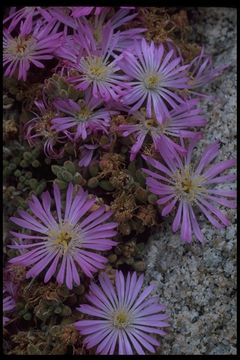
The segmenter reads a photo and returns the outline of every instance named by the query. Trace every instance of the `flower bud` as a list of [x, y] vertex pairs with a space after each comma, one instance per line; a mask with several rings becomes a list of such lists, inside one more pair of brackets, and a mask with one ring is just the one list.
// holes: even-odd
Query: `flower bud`
[[134, 270], [141, 272], [145, 271], [146, 267], [145, 263], [143, 262], [145, 261], [138, 261], [133, 264]]
[[155, 194], [149, 194], [147, 198], [148, 202], [151, 204], [155, 204], [158, 198]]
[[146, 203], [148, 199], [147, 192], [146, 190], [141, 187], [138, 187], [136, 191], [135, 192], [135, 196], [137, 200], [143, 203]]
[[76, 170], [73, 162], [69, 161], [65, 161], [64, 164], [64, 169], [65, 169], [73, 175], [76, 173]]
[[97, 187], [99, 184], [99, 182], [97, 178], [95, 177], [93, 177], [89, 179], [87, 183], [87, 185], [88, 187], [93, 189]]
[[62, 168], [61, 166], [56, 165], [52, 165], [51, 167], [51, 171], [54, 172], [52, 173], [58, 177], [58, 173], [61, 172]]
[[34, 168], [38, 168], [40, 166], [40, 162], [38, 160], [34, 160], [31, 164]]
[[62, 170], [62, 171], [58, 173], [58, 177], [59, 179], [64, 181], [68, 183], [72, 181], [73, 180], [73, 176], [70, 172], [66, 170]]
[[110, 182], [106, 180], [102, 180], [99, 182], [99, 186], [104, 190], [109, 191], [113, 191], [114, 189], [114, 188]]
[[93, 177], [97, 176], [98, 172], [99, 174], [100, 167], [99, 169], [99, 164], [97, 162], [93, 162], [89, 165], [88, 169], [91, 176]]
[[54, 183], [58, 185], [61, 190], [65, 190], [66, 189], [68, 184], [65, 182], [61, 180], [57, 179], [53, 181], [55, 182]]

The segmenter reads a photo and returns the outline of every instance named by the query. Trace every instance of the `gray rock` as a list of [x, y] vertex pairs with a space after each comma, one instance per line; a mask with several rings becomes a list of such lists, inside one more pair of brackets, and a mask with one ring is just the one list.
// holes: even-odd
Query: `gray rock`
[[[190, 245], [181, 244], [179, 233], [173, 234], [171, 230], [171, 215], [167, 218], [160, 233], [156, 234], [150, 238], [146, 260], [147, 264], [146, 283], [152, 281], [157, 284], [157, 290], [162, 303], [166, 304], [171, 318], [171, 327], [161, 342], [160, 354], [168, 355], [207, 354], [236, 354], [236, 210], [221, 207], [222, 211], [226, 214], [231, 222], [230, 226], [220, 231], [215, 229], [201, 214], [198, 219], [206, 240], [203, 245], [195, 241]], [[192, 9], [193, 17], [194, 34], [199, 43], [203, 44], [207, 52], [213, 55], [214, 64], [228, 63], [232, 66], [218, 79], [208, 86], [207, 92], [217, 96], [218, 101], [212, 103], [206, 102], [204, 106], [208, 119], [203, 138], [196, 152], [196, 158], [200, 155], [204, 147], [216, 139], [220, 140], [222, 144], [218, 161], [236, 157], [236, 129], [237, 125], [236, 114], [236, 18], [237, 14], [236, 9], [226, 8], [199, 8]], [[229, 187], [228, 185], [222, 184], [219, 188]]]

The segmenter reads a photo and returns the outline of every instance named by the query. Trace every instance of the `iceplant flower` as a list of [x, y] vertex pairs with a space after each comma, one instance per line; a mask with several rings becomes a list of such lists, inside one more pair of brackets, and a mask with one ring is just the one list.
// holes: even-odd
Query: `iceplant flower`
[[166, 54], [162, 43], [157, 48], [152, 41], [149, 45], [144, 38], [142, 41], [137, 41], [131, 52], [127, 50], [123, 52], [118, 62], [119, 67], [133, 80], [129, 82], [131, 89], [123, 96], [122, 101], [127, 105], [132, 105], [130, 112], [131, 114], [146, 104], [147, 116], [151, 118], [154, 114], [161, 123], [164, 117], [169, 116], [169, 105], [172, 109], [184, 101], [176, 92], [177, 89], [184, 89], [188, 87], [187, 82], [188, 78], [185, 71], [189, 65], [180, 65], [181, 61], [181, 57], [174, 57], [174, 50], [172, 49]]
[[106, 102], [113, 100], [118, 101], [120, 97], [124, 94], [129, 87], [127, 80], [129, 80], [128, 76], [119, 73], [120, 68], [117, 64], [118, 57], [114, 59], [112, 57], [114, 48], [118, 42], [119, 37], [116, 32], [113, 38], [113, 30], [110, 24], [106, 25], [103, 30], [103, 37], [105, 40], [101, 49], [99, 49], [91, 31], [90, 32], [89, 27], [83, 24], [79, 24], [79, 31], [75, 34], [74, 41], [76, 44], [76, 50], [82, 45], [82, 49], [78, 50], [74, 57], [69, 52], [74, 52], [74, 50], [64, 49], [58, 51], [58, 55], [67, 59], [74, 58], [74, 60], [69, 62], [71, 67], [79, 73], [69, 78], [69, 81], [79, 90], [83, 90], [90, 89], [92, 94], [95, 98], [104, 100]]
[[223, 184], [235, 180], [236, 175], [232, 174], [224, 175], [219, 176], [223, 171], [232, 167], [237, 163], [235, 159], [225, 160], [213, 165], [211, 163], [219, 153], [219, 143], [216, 142], [208, 146], [204, 151], [196, 167], [191, 162], [192, 152], [198, 139], [195, 139], [190, 142], [187, 153], [182, 160], [179, 156], [174, 158], [166, 151], [162, 154], [165, 164], [162, 163], [148, 156], [143, 156], [147, 163], [152, 166], [155, 170], [142, 169], [148, 176], [146, 180], [147, 185], [150, 191], [158, 196], [157, 204], [163, 205], [162, 214], [164, 216], [168, 215], [176, 207], [176, 214], [172, 226], [173, 233], [181, 227], [181, 240], [188, 243], [192, 242], [192, 232], [201, 243], [203, 240], [203, 236], [196, 218], [195, 209], [197, 207], [210, 222], [214, 226], [219, 229], [229, 225], [229, 221], [225, 215], [221, 212], [215, 204], [219, 204], [229, 208], [236, 208], [236, 203], [235, 199], [236, 195], [236, 190], [222, 189], [213, 188], [215, 184]]
[[114, 15], [107, 19], [107, 16], [110, 9], [106, 8], [101, 12], [100, 16], [95, 17], [94, 22], [95, 23], [91, 22], [84, 17], [80, 19], [88, 29], [87, 31], [92, 33], [94, 38], [96, 42], [96, 46], [100, 49], [105, 46], [106, 39], [104, 35], [104, 28], [107, 26], [112, 28], [113, 32], [112, 40], [114, 42], [115, 32], [118, 39], [113, 48], [113, 56], [115, 56], [115, 52], [121, 52], [123, 49], [130, 48], [134, 45], [134, 41], [142, 39], [142, 33], [147, 30], [144, 28], [133, 28], [126, 30], [118, 29], [123, 25], [133, 20], [137, 15], [137, 13], [129, 14], [129, 9], [119, 9]]
[[83, 7], [69, 7], [72, 11], [72, 16], [77, 18], [82, 16], [86, 16], [92, 13], [94, 13], [94, 15], [100, 15], [100, 14], [103, 10], [104, 9], [108, 9], [105, 7], [89, 7], [85, 6]]
[[113, 286], [107, 274], [102, 272], [99, 276], [99, 286], [94, 283], [89, 284], [90, 292], [86, 297], [91, 304], [83, 304], [77, 309], [83, 314], [87, 315], [88, 319], [78, 321], [74, 324], [82, 336], [86, 335], [83, 341], [87, 349], [96, 347], [96, 354], [105, 355], [110, 355], [114, 354], [123, 355], [131, 355], [135, 354], [144, 355], [146, 351], [154, 353], [155, 347], [160, 345], [159, 341], [150, 334], [166, 335], [166, 332], [162, 329], [169, 326], [168, 321], [169, 317], [165, 312], [165, 306], [160, 304], [157, 296], [150, 295], [154, 289], [156, 285], [150, 285], [145, 288], [143, 286], [144, 276], [137, 277], [136, 271], [132, 273], [128, 272], [125, 279], [121, 271], [116, 271], [115, 286]]
[[56, 115], [54, 110], [50, 106], [47, 102], [45, 96], [40, 100], [36, 100], [34, 103], [38, 111], [39, 112], [32, 112], [35, 116], [24, 125], [24, 134], [25, 138], [28, 142], [31, 147], [36, 146], [36, 142], [41, 142], [39, 143], [44, 144], [43, 147], [44, 152], [47, 157], [56, 159], [61, 158], [64, 152], [64, 148], [62, 147], [58, 150], [56, 147], [61, 144], [66, 143], [67, 138], [65, 134], [58, 132], [50, 128], [52, 127], [51, 121]]
[[135, 136], [136, 141], [131, 150], [130, 160], [133, 161], [142, 147], [147, 136], [150, 135], [156, 151], [160, 153], [162, 152], [162, 148], [168, 148], [171, 153], [175, 154], [176, 151], [180, 153], [185, 153], [186, 151], [183, 147], [176, 143], [173, 139], [184, 138], [190, 138], [195, 137], [197, 133], [189, 129], [206, 125], [206, 120], [203, 115], [201, 109], [197, 106], [199, 102], [196, 98], [192, 100], [187, 101], [169, 112], [169, 116], [164, 118], [164, 119], [161, 123], [156, 117], [148, 118], [144, 109], [139, 110], [133, 114], [134, 120], [138, 122], [135, 124], [126, 124], [120, 125], [118, 129], [125, 138], [131, 134]]
[[11, 295], [7, 294], [6, 289], [3, 289], [3, 326], [5, 326], [9, 321], [10, 320], [8, 316], [5, 315], [9, 313], [11, 312], [16, 308], [16, 304], [15, 301]]
[[99, 148], [99, 145], [95, 144], [84, 144], [79, 147], [80, 153], [80, 159], [79, 163], [78, 163], [80, 167], [87, 167], [91, 162], [93, 158], [94, 153], [94, 149], [95, 150]]
[[212, 81], [223, 73], [223, 71], [229, 67], [230, 66], [225, 64], [215, 67], [214, 69], [211, 56], [206, 54], [204, 51], [204, 47], [202, 47], [200, 54], [191, 61], [188, 71], [190, 75], [190, 80], [189, 78], [188, 84], [190, 89], [198, 88], [204, 86]]
[[65, 210], [62, 206], [60, 191], [58, 185], [53, 184], [53, 190], [55, 205], [55, 212], [51, 211], [51, 197], [48, 191], [41, 194], [41, 203], [37, 197], [33, 195], [28, 204], [34, 216], [25, 211], [19, 211], [20, 217], [11, 217], [10, 220], [22, 228], [30, 230], [31, 234], [16, 232], [10, 232], [17, 238], [32, 241], [32, 243], [24, 245], [20, 244], [14, 245], [9, 245], [9, 247], [21, 250], [23, 248], [29, 250], [25, 253], [10, 259], [10, 263], [22, 265], [30, 268], [26, 274], [26, 278], [36, 277], [45, 269], [44, 283], [48, 282], [56, 272], [57, 274], [56, 279], [59, 284], [65, 283], [68, 288], [72, 290], [73, 284], [80, 285], [79, 268], [89, 277], [98, 270], [104, 268], [107, 261], [105, 257], [95, 252], [109, 250], [118, 243], [110, 239], [118, 233], [114, 230], [118, 223], [110, 222], [106, 222], [113, 213], [106, 210], [104, 205], [96, 210], [89, 212], [95, 203], [95, 199], [88, 199], [88, 193], [81, 188], [74, 196], [74, 189], [72, 184], [70, 183], [67, 190]]
[[47, 13], [49, 12], [43, 8], [39, 7], [34, 7], [26, 6], [16, 11], [16, 8], [12, 7], [10, 10], [9, 15], [3, 20], [3, 24], [6, 26], [7, 23], [9, 23], [8, 27], [8, 31], [11, 32], [16, 28], [20, 21], [28, 23], [29, 26], [32, 26], [32, 21], [36, 21], [36, 17], [38, 19], [43, 18], [48, 21], [52, 20], [51, 16]]
[[73, 142], [79, 139], [85, 140], [89, 134], [96, 133], [97, 131], [101, 131], [107, 134], [109, 125], [110, 125], [111, 115], [118, 113], [104, 108], [103, 100], [98, 100], [92, 96], [88, 90], [85, 94], [85, 99], [81, 99], [80, 101], [76, 102], [70, 99], [59, 99], [55, 100], [53, 104], [60, 114], [52, 119], [52, 128], [53, 130], [65, 133]]
[[3, 40], [3, 66], [6, 68], [4, 74], [11, 77], [14, 76], [15, 72], [18, 73], [18, 79], [26, 81], [28, 72], [31, 64], [39, 68], [44, 68], [42, 61], [49, 60], [54, 57], [53, 52], [60, 44], [61, 33], [56, 33], [55, 22], [46, 23], [45, 21], [38, 20], [33, 27], [30, 20], [21, 23], [19, 35], [13, 37], [8, 29], [3, 30], [4, 39]]
[[48, 7], [47, 10], [50, 16], [57, 21], [58, 25], [58, 27], [62, 26], [63, 30], [63, 33], [67, 35], [72, 29], [76, 30], [78, 27], [78, 21], [71, 16], [71, 9], [68, 7], [63, 7], [59, 6], [61, 7]]
[[11, 274], [12, 268], [8, 266], [4, 269], [3, 274], [3, 327], [7, 324], [10, 319], [6, 316], [5, 315], [13, 311], [16, 307], [16, 300], [18, 292], [19, 287], [19, 283], [16, 283], [12, 281]]

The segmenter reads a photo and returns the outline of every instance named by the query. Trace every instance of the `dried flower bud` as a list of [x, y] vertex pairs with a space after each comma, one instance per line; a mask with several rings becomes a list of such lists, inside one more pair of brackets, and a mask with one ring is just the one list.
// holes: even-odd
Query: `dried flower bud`
[[109, 262], [112, 263], [116, 262], [117, 258], [117, 255], [115, 254], [110, 254], [108, 257]]
[[135, 196], [137, 200], [143, 203], [146, 203], [148, 199], [147, 191], [141, 187], [138, 187], [135, 192]]
[[145, 271], [146, 267], [145, 263], [143, 262], [145, 261], [138, 261], [133, 264], [134, 270], [141, 272]]

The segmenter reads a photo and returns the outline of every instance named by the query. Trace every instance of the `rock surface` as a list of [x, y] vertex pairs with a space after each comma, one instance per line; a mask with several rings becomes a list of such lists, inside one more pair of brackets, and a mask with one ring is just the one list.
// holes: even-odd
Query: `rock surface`
[[[221, 209], [229, 218], [231, 225], [223, 230], [216, 229], [202, 216], [197, 217], [206, 239], [203, 245], [194, 240], [191, 245], [183, 244], [180, 239], [179, 233], [173, 234], [171, 230], [172, 214], [164, 221], [161, 231], [150, 238], [146, 259], [147, 265], [146, 282], [152, 282], [157, 284], [157, 291], [162, 303], [166, 304], [171, 318], [171, 325], [166, 336], [162, 339], [159, 353], [169, 355], [195, 355], [236, 354], [236, 210], [221, 207]], [[217, 96], [217, 100], [212, 103], [208, 101], [204, 104], [204, 109], [208, 119], [208, 123], [204, 131], [204, 136], [195, 152], [197, 158], [206, 145], [219, 139], [222, 145], [218, 161], [232, 158], [236, 158], [237, 117], [236, 110], [236, 23], [237, 13], [236, 9], [226, 8], [196, 8], [191, 10], [192, 16], [192, 24], [197, 41], [205, 46], [206, 52], [213, 55], [213, 61], [216, 65], [226, 63], [231, 65], [228, 70], [205, 89], [207, 93]], [[221, 187], [229, 187], [229, 183]]]

